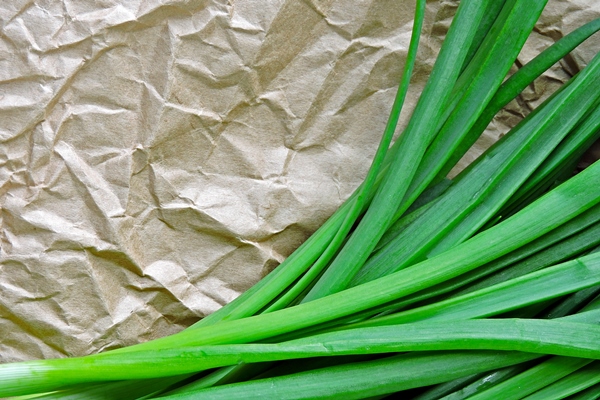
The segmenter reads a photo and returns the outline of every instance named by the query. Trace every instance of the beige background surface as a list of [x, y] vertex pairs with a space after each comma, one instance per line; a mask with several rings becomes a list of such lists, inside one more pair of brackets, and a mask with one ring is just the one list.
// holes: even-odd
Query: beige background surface
[[[128, 1], [16, 0], [0, 4], [0, 361], [80, 355], [143, 341], [178, 331], [230, 301], [275, 267], [334, 211], [361, 181], [382, 132], [402, 69], [412, 26], [413, 0], [243, 0], [217, 1], [147, 0]], [[597, 35], [533, 85], [497, 117], [479, 146], [487, 146], [600, 51], [600, 39]], [[566, 33], [600, 15], [600, 2], [593, 0], [552, 0], [518, 61], [521, 65]], [[458, 1], [430, 1], [416, 73], [406, 109], [410, 111], [428, 73]]]

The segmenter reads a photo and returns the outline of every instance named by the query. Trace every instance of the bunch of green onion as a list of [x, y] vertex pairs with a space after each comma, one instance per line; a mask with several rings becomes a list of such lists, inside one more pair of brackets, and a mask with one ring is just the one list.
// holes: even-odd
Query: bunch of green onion
[[428, 81], [408, 125], [394, 145], [390, 146], [412, 73], [425, 11], [425, 0], [417, 0], [412, 39], [404, 72], [385, 132], [365, 181], [323, 226], [271, 274], [233, 302], [184, 331], [162, 339], [86, 357], [33, 361], [0, 365], [0, 396], [47, 399], [197, 399], [379, 398], [399, 394], [406, 399], [600, 399], [600, 179], [600, 161], [574, 176], [575, 165], [586, 149], [600, 137], [600, 55], [453, 180], [446, 179], [447, 174], [483, 132], [496, 113], [543, 72], [600, 29], [600, 20], [592, 21], [561, 39], [505, 81], [508, 73], [548, 0], [462, 0]]

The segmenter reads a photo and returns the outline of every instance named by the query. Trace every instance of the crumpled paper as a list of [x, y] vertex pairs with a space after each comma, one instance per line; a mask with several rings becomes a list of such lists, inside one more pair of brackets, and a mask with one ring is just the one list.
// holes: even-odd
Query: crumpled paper
[[[0, 4], [0, 258], [0, 362], [82, 355], [132, 344], [175, 333], [235, 298], [275, 267], [299, 245], [347, 198], [365, 175], [387, 119], [410, 39], [414, 2], [406, 0], [142, 0], [132, 1], [16, 0]], [[523, 93], [498, 116], [474, 150], [462, 161], [464, 165], [587, 63], [600, 48], [596, 35]], [[594, 0], [552, 0], [518, 61], [521, 65], [566, 33], [600, 15], [600, 3]], [[416, 71], [399, 132], [423, 87], [458, 1], [430, 1]]]

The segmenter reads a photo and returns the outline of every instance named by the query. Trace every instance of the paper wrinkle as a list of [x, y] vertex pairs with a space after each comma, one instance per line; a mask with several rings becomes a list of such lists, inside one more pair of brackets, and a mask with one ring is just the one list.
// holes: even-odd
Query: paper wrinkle
[[[237, 297], [286, 258], [352, 193], [365, 175], [384, 128], [401, 74], [411, 33], [414, 2], [391, 0], [258, 0], [208, 1], [145, 0], [100, 2], [25, 0], [0, 4], [0, 290], [0, 362], [89, 354], [175, 333]], [[498, 116], [472, 158], [590, 60], [599, 48], [598, 35], [550, 71]], [[600, 16], [600, 4], [587, 0], [552, 1], [518, 62], [525, 63], [546, 46], [583, 23]], [[457, 4], [453, 1], [430, 1], [413, 84], [399, 125], [404, 126], [428, 75]]]

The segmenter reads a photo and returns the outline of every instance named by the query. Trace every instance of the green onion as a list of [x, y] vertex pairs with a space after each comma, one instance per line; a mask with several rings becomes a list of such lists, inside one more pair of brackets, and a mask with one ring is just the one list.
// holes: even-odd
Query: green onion
[[507, 80], [506, 76], [546, 4], [546, 0], [462, 0], [429, 79], [409, 123], [394, 145], [389, 148], [409, 85], [425, 15], [425, 0], [417, 0], [412, 37], [402, 78], [384, 134], [364, 182], [337, 212], [276, 270], [230, 304], [182, 332], [142, 344], [85, 357], [33, 361], [0, 365], [0, 397], [39, 394], [45, 399], [88, 399], [377, 398], [400, 391], [417, 399], [511, 399], [596, 398], [600, 393], [600, 245], [600, 161], [572, 177], [575, 162], [600, 135], [600, 55], [452, 181], [445, 176], [482, 132], [495, 114], [538, 76], [600, 28], [600, 19], [590, 22], [558, 41]]
[[275, 399], [291, 399], [330, 398], [359, 399], [437, 383], [495, 368], [511, 365], [530, 360], [533, 356], [522, 353], [508, 353], [500, 355], [495, 352], [469, 352], [413, 353], [371, 361], [353, 363], [274, 378], [240, 383], [165, 397], [165, 399], [233, 399], [237, 398], [252, 399], [268, 397]]

